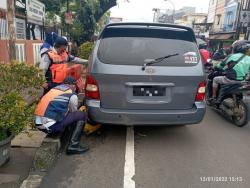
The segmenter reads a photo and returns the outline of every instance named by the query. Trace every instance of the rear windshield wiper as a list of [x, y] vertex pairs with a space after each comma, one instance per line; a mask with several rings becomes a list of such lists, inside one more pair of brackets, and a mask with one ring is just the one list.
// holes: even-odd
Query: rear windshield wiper
[[145, 62], [142, 67], [142, 71], [144, 71], [145, 70], [147, 66], [152, 65], [156, 63], [159, 63], [166, 59], [170, 58], [171, 57], [178, 56], [179, 55], [177, 52], [176, 54], [172, 54], [162, 57], [154, 59], [145, 59], [144, 62]]

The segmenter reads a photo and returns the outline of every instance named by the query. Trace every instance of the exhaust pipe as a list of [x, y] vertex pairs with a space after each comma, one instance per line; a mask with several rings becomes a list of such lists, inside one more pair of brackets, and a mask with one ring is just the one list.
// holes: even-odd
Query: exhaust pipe
[[221, 110], [229, 116], [233, 116], [234, 114], [234, 112], [229, 108], [222, 103], [220, 107]]
[[234, 108], [235, 107], [233, 99], [229, 98], [228, 98], [224, 100], [223, 99], [222, 105], [223, 105], [228, 108]]

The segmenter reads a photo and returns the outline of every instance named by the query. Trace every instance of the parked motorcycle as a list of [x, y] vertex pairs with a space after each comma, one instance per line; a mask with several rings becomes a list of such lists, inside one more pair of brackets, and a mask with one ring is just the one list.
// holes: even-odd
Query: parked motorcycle
[[210, 99], [212, 95], [212, 79], [207, 78], [206, 91], [206, 99], [207, 105], [212, 107], [217, 110], [225, 117], [230, 120], [233, 124], [239, 127], [241, 127], [246, 126], [249, 121], [250, 115], [250, 111], [249, 107], [250, 103], [250, 82], [248, 81], [242, 81], [241, 83], [226, 85], [221, 85], [218, 91], [217, 96], [217, 101], [215, 102], [210, 101]]

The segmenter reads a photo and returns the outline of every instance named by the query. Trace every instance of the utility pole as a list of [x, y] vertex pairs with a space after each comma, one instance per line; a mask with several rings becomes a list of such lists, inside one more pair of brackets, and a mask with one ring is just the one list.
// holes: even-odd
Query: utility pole
[[15, 0], [7, 0], [7, 11], [8, 29], [8, 35], [9, 33], [8, 41], [9, 39], [8, 43], [9, 61], [15, 60], [16, 58], [16, 54], [15, 43], [16, 37], [15, 20]]

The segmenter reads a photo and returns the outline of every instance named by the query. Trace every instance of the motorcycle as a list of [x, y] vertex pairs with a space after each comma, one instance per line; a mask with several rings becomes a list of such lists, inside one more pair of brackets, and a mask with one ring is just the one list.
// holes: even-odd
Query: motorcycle
[[212, 59], [208, 59], [206, 63], [204, 65], [204, 71], [207, 76], [211, 71], [212, 73], [213, 67], [213, 60]]
[[206, 84], [206, 101], [207, 105], [213, 108], [221, 113], [225, 118], [229, 120], [235, 125], [239, 127], [242, 127], [246, 125], [249, 121], [250, 115], [250, 111], [249, 107], [250, 103], [250, 82], [248, 81], [243, 81], [239, 83], [235, 84], [225, 85], [221, 85], [218, 90], [216, 102], [212, 102], [210, 99], [212, 95], [212, 80], [209, 76], [209, 75], [213, 73], [213, 71], [211, 71], [208, 76], [207, 83]]

